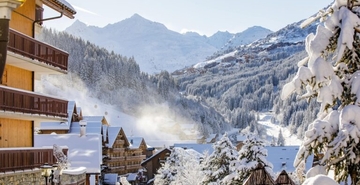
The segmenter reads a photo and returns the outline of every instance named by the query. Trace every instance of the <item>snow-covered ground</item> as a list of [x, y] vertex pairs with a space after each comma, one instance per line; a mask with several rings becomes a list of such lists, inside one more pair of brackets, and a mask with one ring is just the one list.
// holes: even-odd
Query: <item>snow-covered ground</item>
[[301, 140], [297, 138], [297, 136], [290, 133], [289, 129], [283, 127], [278, 124], [277, 122], [273, 123], [272, 124], [271, 120], [274, 116], [274, 114], [269, 112], [264, 112], [259, 114], [260, 120], [257, 122], [262, 125], [266, 128], [267, 137], [266, 135], [266, 140], [268, 141], [272, 141], [273, 137], [276, 139], [278, 138], [280, 130], [281, 130], [282, 134], [285, 139], [285, 145], [288, 146], [301, 145]]
[[223, 59], [227, 57], [234, 56], [235, 56], [235, 55], [237, 52], [237, 50], [234, 51], [218, 57], [217, 58], [202, 62], [200, 62], [194, 65], [194, 68], [201, 68], [208, 64], [214, 63], [215, 62], [219, 62]]

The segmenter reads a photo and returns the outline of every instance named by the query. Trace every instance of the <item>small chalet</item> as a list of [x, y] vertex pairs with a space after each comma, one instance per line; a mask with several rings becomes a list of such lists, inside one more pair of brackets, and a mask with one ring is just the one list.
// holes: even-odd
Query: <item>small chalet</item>
[[261, 164], [260, 162], [255, 170], [254, 168], [254, 171], [252, 171], [250, 176], [246, 179], [243, 185], [275, 185], [275, 183], [271, 176]]
[[171, 152], [171, 150], [167, 148], [165, 148], [163, 149], [158, 151], [150, 157], [144, 160], [141, 164], [142, 167], [145, 168], [146, 171], [144, 173], [148, 180], [150, 180], [154, 178], [157, 171], [161, 166], [161, 164], [165, 162], [167, 157], [169, 157]]
[[137, 173], [140, 168], [141, 170], [141, 163], [146, 157], [146, 152], [147, 146], [144, 139], [140, 137], [131, 137], [128, 139], [125, 134], [124, 130], [120, 127], [106, 127], [105, 142], [103, 149], [103, 156], [104, 162], [103, 169], [103, 173], [116, 173], [122, 175], [129, 173]]
[[284, 169], [279, 175], [275, 181], [276, 185], [295, 185], [295, 183], [293, 181], [286, 172]]
[[125, 162], [126, 156], [125, 150], [130, 144], [125, 134], [123, 129], [120, 127], [107, 127], [105, 137], [105, 143], [102, 150], [103, 156], [104, 165], [103, 166], [103, 173], [107, 173], [126, 174]]

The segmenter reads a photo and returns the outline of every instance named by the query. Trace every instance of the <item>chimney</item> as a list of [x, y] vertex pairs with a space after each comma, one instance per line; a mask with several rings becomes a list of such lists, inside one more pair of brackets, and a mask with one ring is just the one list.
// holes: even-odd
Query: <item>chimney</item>
[[81, 120], [79, 121], [80, 129], [80, 137], [87, 135], [86, 134], [86, 128], [87, 122], [85, 120]]

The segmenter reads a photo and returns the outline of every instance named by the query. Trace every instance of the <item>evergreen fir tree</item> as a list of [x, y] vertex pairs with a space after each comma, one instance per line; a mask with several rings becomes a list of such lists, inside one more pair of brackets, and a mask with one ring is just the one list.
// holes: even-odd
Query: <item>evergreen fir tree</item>
[[204, 162], [204, 168], [203, 166], [204, 175], [205, 175], [201, 183], [199, 184], [206, 185], [214, 185], [223, 184], [222, 181], [223, 178], [231, 173], [230, 166], [237, 158], [237, 151], [229, 139], [227, 133], [225, 133], [222, 138], [213, 145], [214, 150], [212, 154], [210, 154]]
[[265, 149], [263, 141], [259, 140], [256, 136], [250, 134], [244, 142], [244, 144], [239, 152], [238, 160], [234, 164], [232, 167], [233, 169], [233, 173], [227, 176], [223, 179], [224, 184], [233, 185], [242, 185], [246, 179], [250, 176], [252, 170], [254, 170], [260, 162], [264, 166], [266, 170], [270, 175], [274, 176], [272, 169], [273, 165], [265, 159], [267, 155], [267, 150]]
[[158, 171], [158, 172], [155, 176], [155, 184], [164, 185], [169, 185], [173, 182], [174, 182], [176, 177], [178, 168], [181, 167], [181, 152], [178, 150], [183, 150], [180, 148], [174, 148], [171, 153], [169, 157], [166, 160], [166, 161]]
[[[325, 11], [321, 11], [314, 20], [320, 17], [324, 24], [318, 24], [316, 34], [311, 34], [306, 37], [306, 50], [309, 56], [298, 63], [299, 68], [297, 74], [294, 79], [283, 87], [282, 96], [283, 99], [287, 97], [293, 92], [302, 93], [304, 88], [307, 91], [300, 97], [307, 98], [314, 98], [321, 103], [320, 111], [316, 120], [310, 124], [304, 136], [304, 140], [297, 155], [297, 158], [294, 164], [297, 165], [311, 154], [319, 155], [324, 154], [321, 164], [326, 165], [328, 169], [333, 169], [335, 173], [335, 179], [339, 182], [344, 182], [350, 177], [353, 185], [360, 181], [360, 176], [360, 145], [359, 141], [360, 131], [360, 100], [360, 56], [360, 30], [359, 26], [360, 4], [357, 0], [335, 0], [333, 4]], [[304, 26], [312, 21], [305, 21]]]
[[277, 146], [284, 146], [285, 144], [285, 138], [283, 137], [282, 130], [280, 129], [277, 142]]

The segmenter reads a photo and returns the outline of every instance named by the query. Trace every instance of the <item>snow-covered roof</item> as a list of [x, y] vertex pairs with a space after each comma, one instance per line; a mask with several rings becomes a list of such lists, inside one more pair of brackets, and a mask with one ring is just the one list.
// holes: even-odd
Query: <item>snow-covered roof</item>
[[55, 144], [59, 146], [68, 146], [68, 158], [70, 162], [72, 167], [86, 167], [86, 173], [90, 173], [97, 174], [101, 172], [100, 166], [102, 163], [102, 138], [101, 134], [89, 134], [89, 133], [84, 136], [80, 137], [79, 134], [38, 134], [34, 135], [34, 147], [51, 146]]
[[210, 134], [210, 135], [206, 140], [207, 143], [211, 142], [212, 140], [217, 138], [218, 136], [218, 134]]
[[175, 142], [174, 147], [180, 147], [186, 149], [192, 149], [196, 151], [201, 154], [204, 154], [206, 151], [209, 155], [210, 154], [212, 153], [214, 149], [213, 150], [213, 145], [211, 144], [204, 144], [188, 143], [176, 143]]
[[[102, 123], [100, 122], [87, 122], [87, 124], [85, 128], [86, 128], [86, 133], [90, 133], [101, 134], [101, 131], [103, 127], [102, 128]], [[80, 123], [78, 122], [74, 122], [71, 124], [70, 133], [80, 133]]]
[[103, 136], [103, 141], [106, 141], [107, 136], [107, 132], [108, 126], [106, 125], [102, 125], [103, 134], [102, 132]]
[[141, 165], [145, 164], [155, 157], [159, 155], [161, 153], [165, 151], [169, 151], [167, 152], [171, 153], [171, 150], [167, 148], [164, 148], [158, 151], [154, 154], [148, 158], [142, 161], [141, 164]]
[[82, 117], [84, 121], [91, 122], [101, 122], [105, 125], [108, 125], [108, 123], [105, 117], [103, 116], [84, 116]]
[[69, 126], [68, 122], [41, 122], [40, 124], [40, 128], [38, 129], [43, 130], [69, 130]]
[[75, 101], [69, 101], [68, 104], [68, 123], [71, 123], [73, 114], [76, 107], [76, 105]]
[[129, 173], [127, 177], [127, 179], [129, 182], [134, 181], [136, 180], [137, 174], [138, 173]]
[[[267, 149], [268, 153], [267, 160], [273, 164], [273, 169], [274, 173], [279, 173], [283, 170], [284, 170], [289, 173], [290, 172], [295, 172], [294, 161], [297, 153], [299, 149], [299, 146], [266, 146], [265, 148]], [[309, 156], [309, 157], [306, 162], [306, 167], [305, 165], [306, 170], [310, 169], [312, 167], [313, 157], [314, 156]]]
[[69, 101], [68, 104], [68, 109], [67, 107], [68, 113], [67, 111], [68, 115], [67, 122], [66, 121], [62, 122], [40, 122], [40, 126], [39, 129], [42, 130], [69, 130], [70, 128], [70, 124], [68, 123], [71, 123], [73, 112], [74, 114], [74, 108], [76, 107], [76, 103], [73, 101]]
[[63, 12], [65, 16], [69, 17], [70, 18], [74, 18], [74, 14], [76, 14], [76, 10], [72, 7], [70, 3], [69, 3], [65, 0], [43, 0], [44, 4], [45, 4], [50, 7], [59, 12]]
[[79, 175], [85, 173], [86, 173], [86, 167], [70, 167], [72, 166], [69, 167], [61, 172], [64, 174], [73, 175]]
[[129, 142], [130, 142], [130, 144], [129, 148], [134, 149], [135, 149], [139, 148], [141, 144], [144, 139], [141, 137], [127, 137]]
[[[121, 132], [122, 128], [120, 127], [107, 127], [108, 143], [106, 145], [107, 147], [112, 148], [113, 145], [119, 133]], [[127, 139], [124, 132], [122, 133], [120, 133], [124, 135], [125, 143], [129, 141]]]
[[79, 113], [82, 111], [81, 107], [76, 107], [76, 112]]
[[114, 173], [105, 173], [104, 176], [104, 184], [112, 185], [116, 185], [116, 183], [118, 179], [118, 174]]

